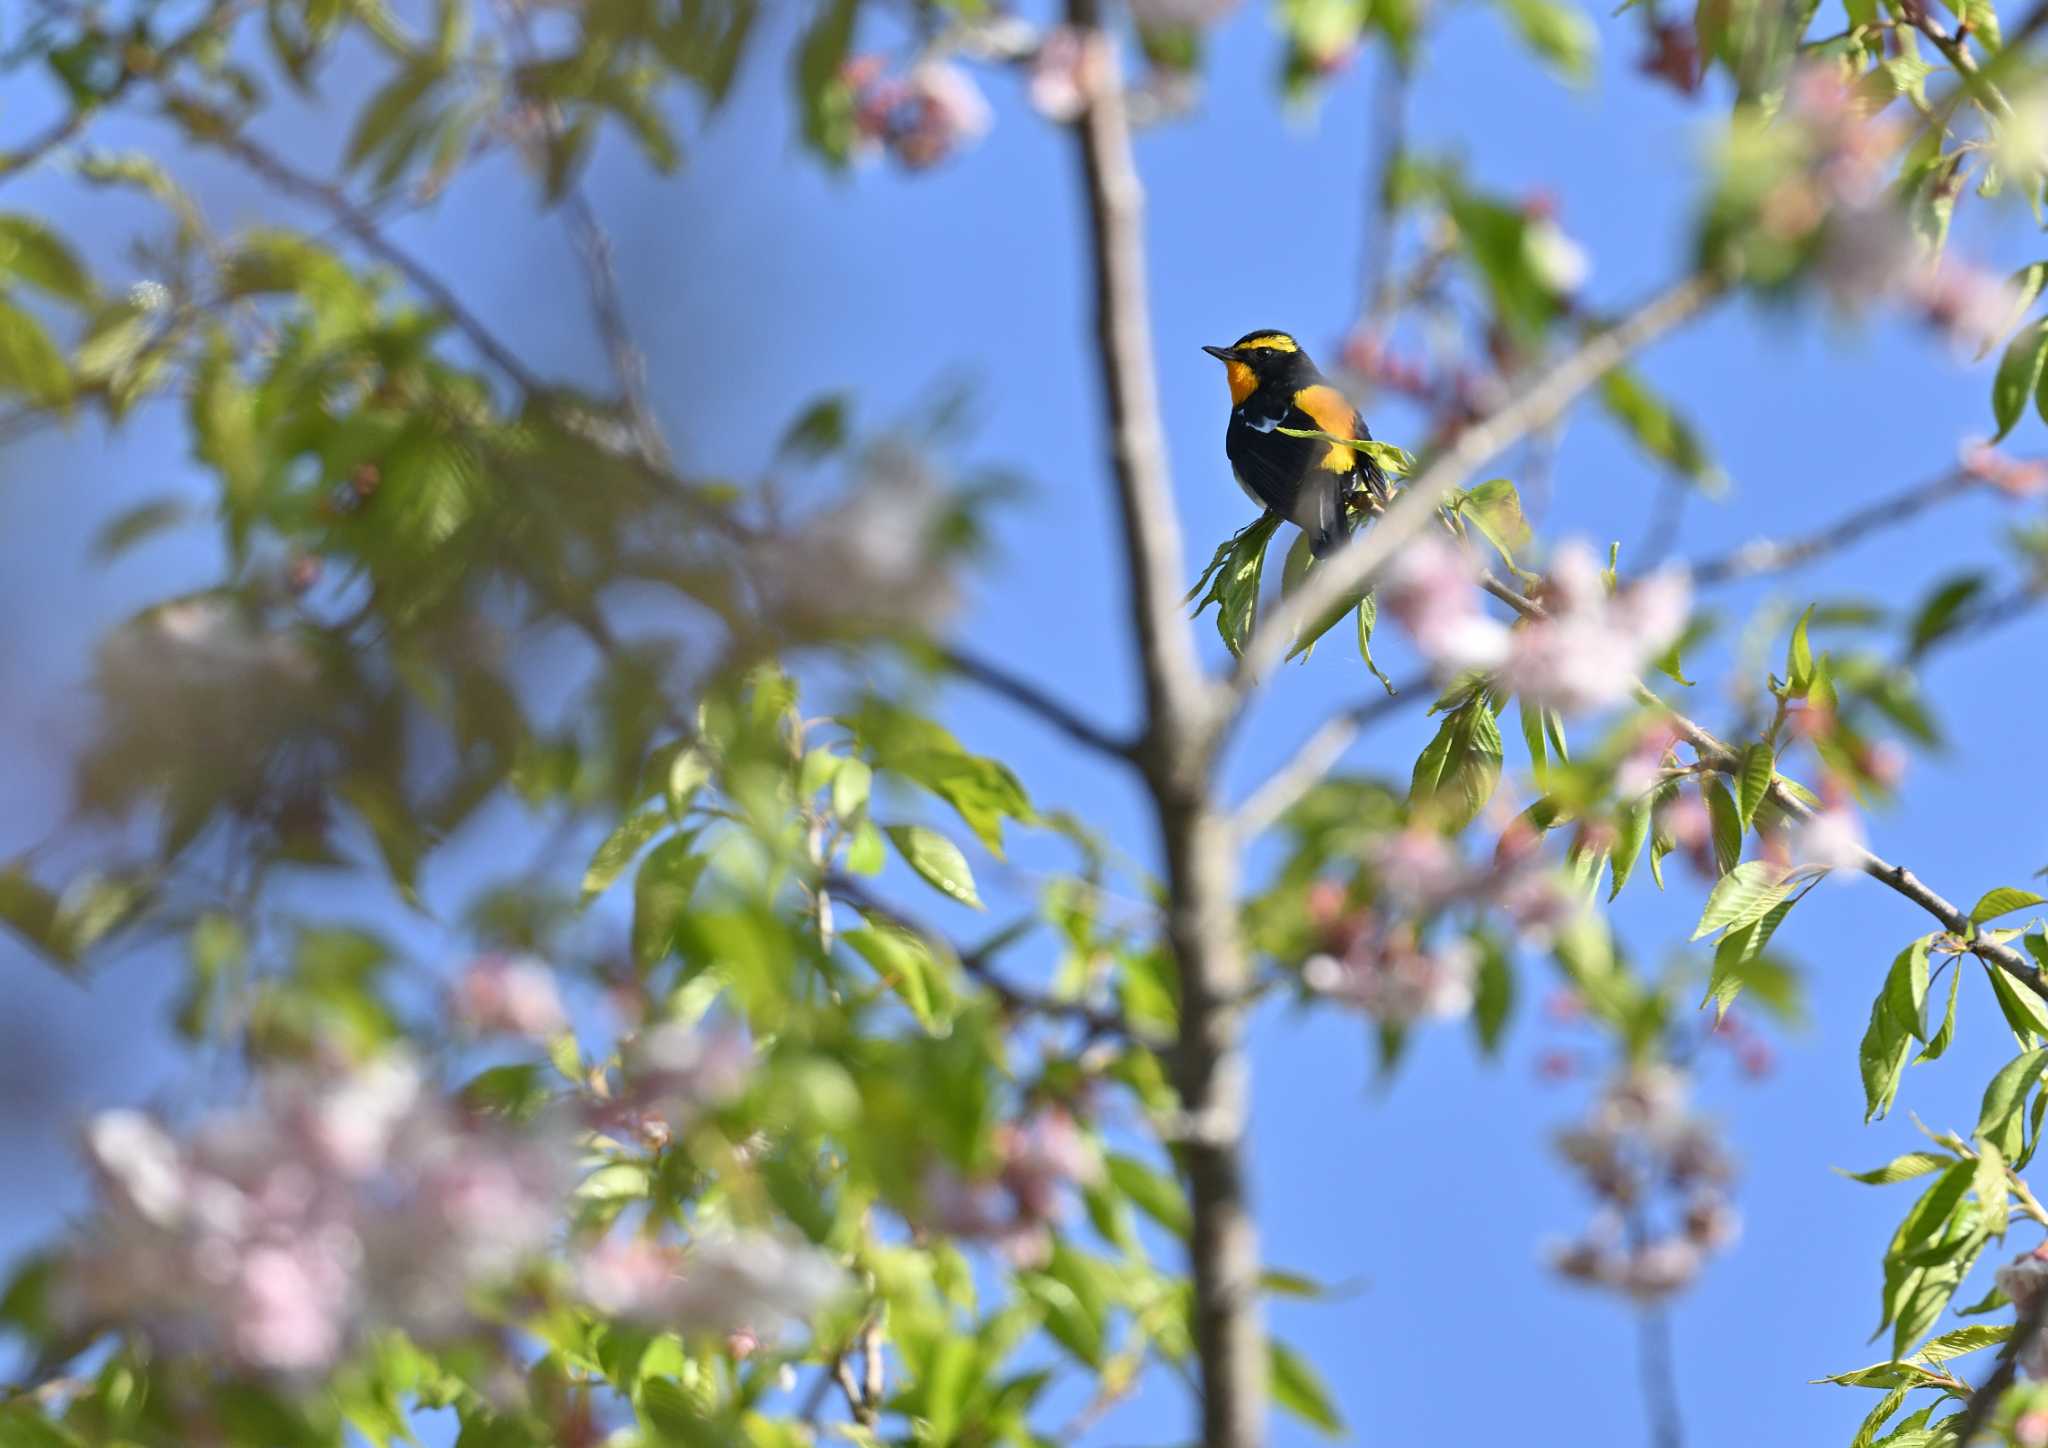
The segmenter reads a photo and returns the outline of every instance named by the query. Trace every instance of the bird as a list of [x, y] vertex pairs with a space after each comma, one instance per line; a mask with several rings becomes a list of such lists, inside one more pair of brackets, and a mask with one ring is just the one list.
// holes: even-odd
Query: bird
[[1258, 329], [1226, 347], [1206, 346], [1202, 349], [1224, 362], [1233, 406], [1226, 432], [1226, 453], [1238, 483], [1254, 502], [1294, 523], [1308, 535], [1313, 556], [1321, 560], [1347, 541], [1352, 531], [1348, 500], [1361, 489], [1382, 500], [1388, 495], [1385, 474], [1368, 452], [1331, 441], [1285, 435], [1279, 428], [1322, 432], [1335, 437], [1370, 440], [1371, 434], [1354, 406], [1320, 371], [1292, 335], [1275, 329]]

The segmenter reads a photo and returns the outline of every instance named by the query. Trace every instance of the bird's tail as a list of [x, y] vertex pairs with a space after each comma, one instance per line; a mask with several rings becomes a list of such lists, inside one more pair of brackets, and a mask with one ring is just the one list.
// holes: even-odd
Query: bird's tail
[[1311, 531], [1310, 544], [1312, 556], [1319, 560], [1329, 556], [1352, 537], [1353, 526], [1346, 500], [1345, 480], [1333, 480], [1332, 484], [1323, 487], [1318, 491], [1316, 527]]

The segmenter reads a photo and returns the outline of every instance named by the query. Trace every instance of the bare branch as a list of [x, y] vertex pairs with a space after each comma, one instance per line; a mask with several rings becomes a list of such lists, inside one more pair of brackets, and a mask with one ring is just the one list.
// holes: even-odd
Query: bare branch
[[586, 273], [594, 313], [629, 420], [636, 448], [651, 465], [665, 470], [671, 466], [671, 454], [651, 403], [646, 356], [634, 339], [627, 320], [614, 265], [610, 238], [580, 187], [571, 186], [566, 199], [567, 215]]
[[1711, 585], [1787, 570], [1852, 545], [1871, 533], [1903, 524], [1934, 507], [1982, 487], [1982, 476], [1958, 467], [1930, 481], [1916, 484], [1854, 511], [1829, 526], [1803, 537], [1781, 540], [1759, 539], [1691, 566], [1691, 576], [1696, 585]]
[[1301, 587], [1266, 618], [1248, 643], [1229, 680], [1219, 727], [1227, 727], [1237, 705], [1282, 658], [1294, 639], [1307, 625], [1371, 585], [1403, 546], [1427, 529], [1440, 502], [1480, 465], [1506, 447], [1556, 418], [1573, 400], [1624, 359], [1702, 311], [1724, 289], [1721, 278], [1705, 272], [1692, 274], [1649, 300], [1614, 325], [1589, 337], [1572, 353], [1544, 371], [1499, 410], [1460, 433], [1443, 453], [1420, 473], [1362, 539], [1342, 549], [1310, 573]]
[[1128, 763], [1135, 759], [1137, 746], [1133, 741], [1117, 737], [1084, 718], [1032, 682], [980, 656], [952, 645], [936, 649], [937, 657], [949, 671], [1026, 709], [1079, 744]]
[[1426, 686], [1427, 680], [1420, 677], [1403, 682], [1393, 694], [1379, 696], [1326, 719], [1298, 748], [1292, 758], [1257, 787], [1237, 809], [1234, 824], [1240, 841], [1249, 842], [1270, 827], [1279, 817], [1317, 786], [1362, 732], [1409, 701], [1409, 694]]

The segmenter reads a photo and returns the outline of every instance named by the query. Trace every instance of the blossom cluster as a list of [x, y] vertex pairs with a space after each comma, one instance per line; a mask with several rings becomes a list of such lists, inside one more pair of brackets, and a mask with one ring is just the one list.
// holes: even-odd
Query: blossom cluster
[[855, 131], [861, 148], [884, 150], [910, 169], [927, 169], [979, 140], [990, 128], [993, 114], [975, 81], [961, 68], [943, 60], [924, 59], [903, 72], [891, 72], [882, 56], [866, 55], [848, 61], [841, 76], [853, 96]]
[[837, 1262], [820, 1250], [763, 1231], [704, 1236], [685, 1248], [644, 1235], [607, 1238], [579, 1255], [576, 1278], [582, 1298], [600, 1313], [678, 1332], [723, 1334], [749, 1347], [784, 1319], [807, 1319], [848, 1289], [849, 1279]]
[[946, 1165], [935, 1166], [925, 1175], [923, 1225], [960, 1239], [989, 1242], [1016, 1267], [1043, 1265], [1053, 1246], [1052, 1227], [1060, 1218], [1062, 1193], [1068, 1186], [1092, 1184], [1100, 1178], [1101, 1163], [1096, 1149], [1065, 1110], [1047, 1107], [1021, 1122], [1004, 1124], [996, 1134], [997, 1162], [992, 1174], [971, 1178]]
[[1727, 1195], [1735, 1168], [1712, 1126], [1688, 1110], [1685, 1077], [1667, 1064], [1640, 1064], [1619, 1075], [1602, 1090], [1584, 1121], [1557, 1134], [1556, 1149], [1600, 1203], [1592, 1221], [1579, 1239], [1552, 1248], [1552, 1266], [1568, 1280], [1618, 1290], [1639, 1301], [1656, 1302], [1689, 1287], [1712, 1254], [1733, 1244], [1740, 1221]]
[[62, 1259], [59, 1314], [83, 1327], [121, 1323], [144, 1331], [165, 1350], [216, 1356], [244, 1368], [308, 1374], [330, 1366], [371, 1322], [390, 1322], [423, 1337], [451, 1332], [467, 1323], [472, 1293], [506, 1281], [545, 1246], [569, 1185], [575, 1141], [554, 1122], [516, 1131], [468, 1116], [427, 1087], [411, 1062], [394, 1057], [355, 1067], [277, 1069], [266, 1074], [250, 1104], [207, 1117], [181, 1136], [137, 1110], [110, 1110], [89, 1123], [85, 1147], [100, 1188], [97, 1216]]
[[1383, 591], [1383, 607], [1405, 625], [1420, 652], [1441, 676], [1474, 669], [1492, 672], [1502, 687], [1536, 706], [1570, 714], [1592, 712], [1625, 701], [1644, 667], [1674, 644], [1686, 622], [1691, 589], [1682, 573], [1666, 570], [1610, 593], [1605, 574], [1589, 546], [1575, 540], [1560, 547], [1538, 595], [1545, 614], [1512, 627], [1484, 612], [1476, 595], [1477, 567], [1469, 552], [1445, 538], [1427, 537], [1407, 547]]

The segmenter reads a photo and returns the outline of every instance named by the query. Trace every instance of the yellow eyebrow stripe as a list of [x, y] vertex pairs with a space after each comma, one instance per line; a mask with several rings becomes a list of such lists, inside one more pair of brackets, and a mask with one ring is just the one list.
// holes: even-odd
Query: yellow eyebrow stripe
[[1248, 339], [1238, 344], [1238, 350], [1265, 349], [1291, 353], [1299, 351], [1298, 344], [1289, 335], [1276, 333], [1263, 335]]

